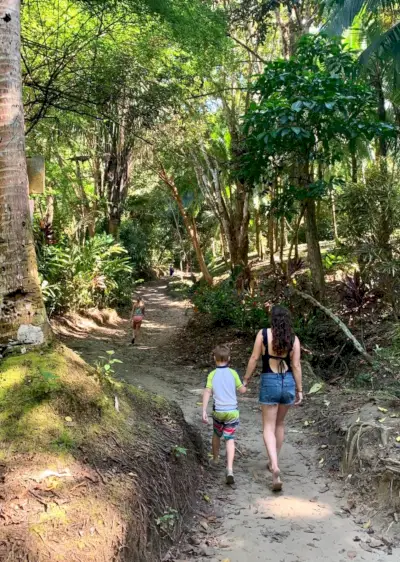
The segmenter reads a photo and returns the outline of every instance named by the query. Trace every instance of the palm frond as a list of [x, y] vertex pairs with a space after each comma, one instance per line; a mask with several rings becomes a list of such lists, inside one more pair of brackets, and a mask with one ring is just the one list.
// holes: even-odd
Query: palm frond
[[330, 16], [327, 23], [324, 27], [324, 31], [330, 35], [341, 35], [344, 30], [351, 27], [356, 17], [363, 12], [367, 15], [374, 14], [385, 10], [398, 8], [398, 4], [397, 0], [337, 0], [331, 5], [330, 12]]
[[400, 70], [400, 23], [397, 23], [385, 32], [377, 36], [375, 40], [364, 50], [359, 59], [360, 63], [366, 65], [369, 61], [371, 57], [376, 55], [381, 57], [393, 59], [394, 62], [398, 71]]

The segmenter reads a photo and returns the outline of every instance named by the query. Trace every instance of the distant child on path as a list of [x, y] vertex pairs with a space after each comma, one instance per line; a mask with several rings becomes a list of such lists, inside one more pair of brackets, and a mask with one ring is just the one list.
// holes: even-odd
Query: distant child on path
[[143, 319], [145, 314], [145, 306], [143, 300], [139, 297], [133, 304], [132, 313], [132, 317], [131, 317], [133, 332], [132, 344], [135, 344], [135, 339], [138, 337]]
[[237, 372], [229, 367], [230, 356], [230, 352], [227, 346], [220, 345], [215, 348], [214, 353], [216, 368], [208, 375], [206, 385], [203, 396], [203, 422], [208, 423], [207, 407], [211, 394], [213, 394], [214, 403], [213, 412], [213, 428], [214, 430], [212, 444], [213, 458], [214, 462], [218, 462], [219, 456], [221, 436], [224, 438], [226, 445], [227, 465], [226, 472], [226, 483], [231, 485], [234, 484], [233, 466], [235, 451], [235, 436], [236, 430], [239, 424], [239, 412], [237, 406], [237, 391], [242, 394], [246, 392], [246, 388], [242, 383]]

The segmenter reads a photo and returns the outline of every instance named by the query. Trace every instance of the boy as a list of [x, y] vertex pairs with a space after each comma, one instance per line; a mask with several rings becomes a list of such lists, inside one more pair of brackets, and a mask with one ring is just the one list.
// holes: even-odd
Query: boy
[[226, 443], [227, 466], [226, 473], [226, 483], [230, 485], [234, 484], [233, 465], [235, 450], [235, 433], [239, 423], [239, 412], [237, 408], [237, 391], [242, 394], [246, 392], [246, 388], [242, 383], [236, 371], [228, 367], [230, 359], [230, 352], [227, 346], [221, 345], [215, 348], [214, 353], [216, 368], [208, 375], [206, 385], [203, 396], [203, 422], [208, 423], [207, 407], [212, 392], [214, 401], [213, 414], [213, 428], [214, 430], [212, 444], [213, 456], [214, 463], [218, 462], [221, 436], [223, 437]]

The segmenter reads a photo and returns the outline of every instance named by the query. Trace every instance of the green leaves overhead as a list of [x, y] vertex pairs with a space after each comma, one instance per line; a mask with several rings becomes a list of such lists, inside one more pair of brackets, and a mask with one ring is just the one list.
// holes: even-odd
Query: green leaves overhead
[[394, 134], [394, 127], [376, 121], [376, 103], [373, 91], [354, 74], [355, 59], [338, 40], [329, 39], [323, 35], [315, 36], [308, 35], [300, 40], [296, 55], [288, 60], [280, 60], [269, 63], [255, 84], [254, 89], [259, 101], [251, 105], [244, 122], [247, 149], [244, 160], [248, 174], [257, 180], [268, 168], [283, 164], [309, 167], [316, 161], [330, 166], [340, 159], [350, 142], [359, 138], [370, 140], [377, 136]]

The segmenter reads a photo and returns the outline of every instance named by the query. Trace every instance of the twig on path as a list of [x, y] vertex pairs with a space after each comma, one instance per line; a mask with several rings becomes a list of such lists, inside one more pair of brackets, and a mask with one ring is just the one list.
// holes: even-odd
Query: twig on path
[[93, 463], [95, 470], [103, 484], [106, 485], [107, 485], [107, 482], [96, 465], [97, 464]]

